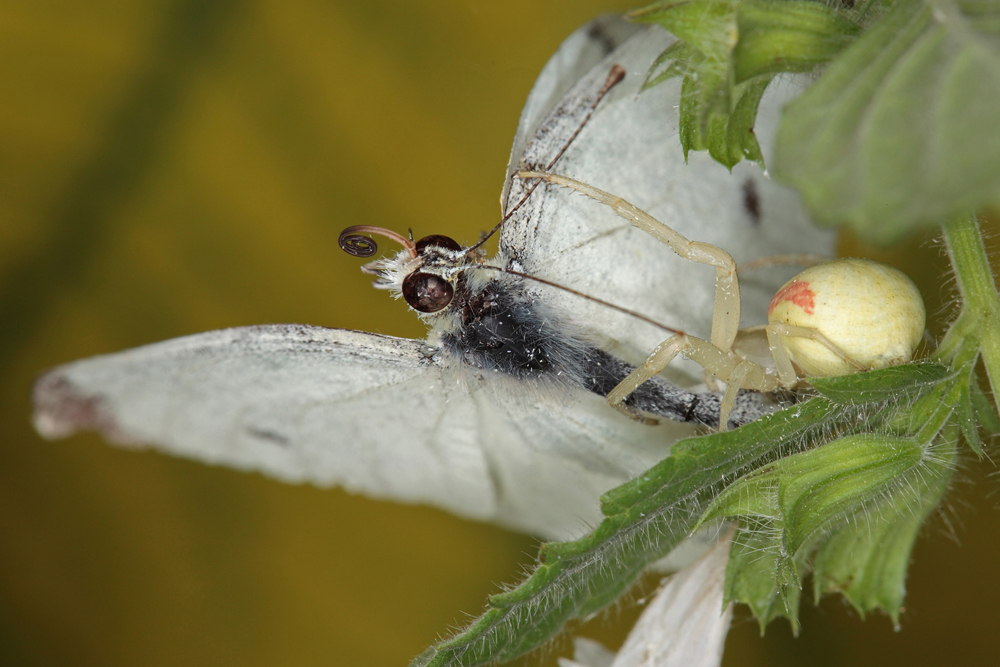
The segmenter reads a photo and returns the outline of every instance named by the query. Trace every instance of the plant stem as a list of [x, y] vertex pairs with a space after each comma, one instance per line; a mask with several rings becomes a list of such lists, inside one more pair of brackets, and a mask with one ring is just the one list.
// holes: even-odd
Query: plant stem
[[1000, 387], [1000, 300], [975, 215], [955, 220], [944, 226], [944, 237], [963, 301], [961, 313], [943, 340], [938, 353], [939, 358], [950, 362], [962, 346], [963, 342], [970, 339], [978, 344], [996, 403]]

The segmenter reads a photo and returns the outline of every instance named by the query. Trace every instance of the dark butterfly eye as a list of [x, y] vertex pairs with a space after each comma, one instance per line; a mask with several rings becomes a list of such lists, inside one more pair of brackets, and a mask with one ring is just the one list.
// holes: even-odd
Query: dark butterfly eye
[[442, 235], [429, 235], [422, 238], [416, 242], [415, 247], [418, 254], [427, 246], [433, 246], [442, 248], [447, 250], [458, 251], [462, 248], [458, 243], [449, 237]]
[[436, 312], [446, 307], [451, 303], [454, 293], [454, 288], [449, 282], [440, 276], [428, 273], [414, 272], [405, 278], [402, 285], [402, 293], [404, 298], [411, 307], [419, 312], [428, 313]]

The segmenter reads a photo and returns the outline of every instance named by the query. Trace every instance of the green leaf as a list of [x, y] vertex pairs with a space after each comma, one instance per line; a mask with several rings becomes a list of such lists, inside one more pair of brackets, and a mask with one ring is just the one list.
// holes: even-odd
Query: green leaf
[[834, 61], [814, 85], [786, 107], [778, 133], [773, 167], [776, 175], [799, 190], [816, 221], [829, 225], [850, 225], [867, 241], [884, 244], [893, 242], [918, 226], [939, 224], [963, 212], [1000, 202], [1000, 19], [1000, 0], [926, 0], [894, 3], [886, 15]]
[[[738, 479], [758, 468], [785, 465], [780, 457], [819, 444], [833, 432], [849, 434], [880, 427], [892, 413], [883, 409], [884, 397], [877, 391], [861, 391], [853, 404], [839, 405], [823, 395], [762, 418], [739, 429], [688, 439], [674, 445], [671, 456], [627, 483], [606, 493], [601, 500], [605, 519], [594, 532], [576, 541], [544, 544], [535, 571], [520, 586], [490, 598], [490, 608], [466, 630], [428, 650], [413, 662], [413, 666], [467, 666], [511, 659], [538, 646], [558, 632], [567, 620], [591, 614], [610, 603], [633, 582], [647, 565], [666, 554], [688, 534], [704, 510], [730, 480]], [[797, 565], [787, 560], [774, 562], [774, 572], [790, 607], [798, 589]], [[898, 373], [898, 388], [902, 394], [915, 397], [934, 388], [926, 372]], [[794, 490], [804, 505], [816, 506], [830, 499]]]
[[839, 376], [810, 378], [810, 383], [822, 395], [839, 404], [849, 405], [859, 402], [872, 403], [887, 401], [907, 400], [921, 393], [925, 393], [954, 373], [946, 366], [936, 363], [912, 363], [867, 372]]
[[924, 520], [938, 504], [949, 483], [957, 451], [954, 445], [954, 434], [947, 434], [918, 468], [900, 480], [894, 493], [881, 499], [838, 529], [819, 549], [814, 559], [813, 585], [816, 602], [823, 593], [841, 592], [862, 616], [875, 609], [883, 609], [897, 625], [905, 593], [905, 581], [913, 545]]

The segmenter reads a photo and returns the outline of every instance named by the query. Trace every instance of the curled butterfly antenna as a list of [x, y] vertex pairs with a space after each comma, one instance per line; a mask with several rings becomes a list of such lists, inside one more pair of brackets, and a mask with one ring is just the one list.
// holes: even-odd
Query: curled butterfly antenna
[[342, 250], [355, 257], [371, 257], [379, 250], [376, 241], [363, 234], [377, 234], [393, 240], [403, 246], [412, 258], [417, 258], [417, 251], [413, 241], [394, 231], [381, 227], [366, 225], [355, 225], [344, 229], [339, 235], [338, 242]]

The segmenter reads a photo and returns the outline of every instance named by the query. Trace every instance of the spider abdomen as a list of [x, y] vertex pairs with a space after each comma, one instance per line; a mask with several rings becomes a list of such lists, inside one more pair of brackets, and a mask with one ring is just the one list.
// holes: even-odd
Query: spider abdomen
[[[849, 357], [868, 368], [881, 368], [909, 361], [924, 332], [925, 312], [923, 301], [914, 283], [901, 271], [881, 263], [864, 259], [838, 259], [808, 268], [797, 275], [780, 289], [772, 300], [768, 312], [768, 322], [818, 330]], [[782, 336], [782, 341], [791, 358], [807, 375], [818, 376], [844, 375], [856, 370], [821, 342], [801, 336]]]

